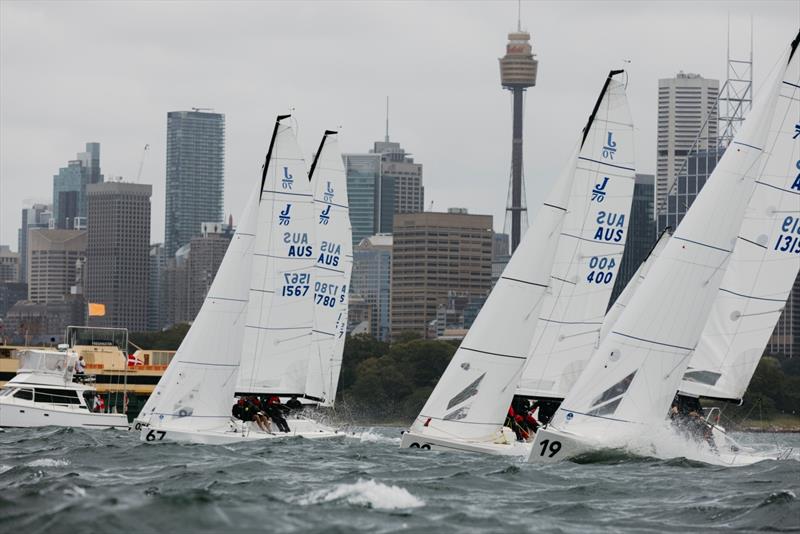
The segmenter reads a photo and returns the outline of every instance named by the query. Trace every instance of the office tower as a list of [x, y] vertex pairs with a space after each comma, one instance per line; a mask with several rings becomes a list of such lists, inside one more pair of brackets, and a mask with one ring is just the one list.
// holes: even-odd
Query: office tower
[[195, 107], [194, 111], [170, 111], [167, 116], [166, 193], [165, 225], [165, 250], [168, 258], [173, 256], [178, 248], [186, 244], [198, 233], [202, 223], [208, 221], [220, 221], [223, 217], [225, 130], [225, 115], [203, 111]]
[[380, 154], [343, 154], [343, 158], [347, 180], [348, 199], [353, 243], [354, 247], [364, 239], [381, 232], [382, 222], [384, 226], [393, 218], [393, 204], [394, 200], [393, 191], [383, 191], [381, 176], [381, 170], [382, 162]]
[[59, 169], [59, 173], [53, 177], [53, 217], [55, 221], [55, 227], [61, 229], [76, 229], [85, 228], [87, 213], [87, 204], [86, 197], [88, 184], [102, 183], [104, 178], [100, 169], [100, 143], [86, 143], [86, 151], [77, 154], [76, 159], [68, 162], [67, 167]]
[[166, 300], [164, 294], [164, 272], [167, 264], [167, 260], [164, 247], [162, 243], [150, 244], [149, 258], [148, 279], [148, 296], [147, 331], [156, 331], [160, 330], [168, 325], [165, 312]]
[[86, 258], [88, 238], [86, 230], [76, 230], [35, 228], [28, 231], [28, 264], [29, 268], [28, 281], [28, 301], [39, 304], [62, 302], [74, 286], [80, 262]]
[[684, 163], [690, 152], [715, 151], [718, 145], [718, 123], [717, 98], [719, 91], [719, 81], [704, 78], [698, 74], [686, 74], [681, 71], [673, 78], [659, 79], [656, 193], [656, 206], [658, 213], [662, 211], [666, 197], [677, 177], [683, 169]]
[[[372, 153], [381, 154], [381, 179], [385, 184], [383, 191], [387, 191], [391, 187], [392, 214], [415, 213], [424, 211], [424, 189], [422, 179], [422, 164], [414, 162], [413, 158], [396, 142], [389, 142], [388, 129], [384, 141], [375, 142]], [[388, 225], [381, 228], [381, 233], [391, 233], [391, 219]], [[387, 198], [387, 203], [382, 203], [388, 212], [388, 193], [381, 196]]]
[[193, 320], [199, 311], [206, 297], [224, 256], [233, 235], [233, 229], [222, 223], [202, 223], [200, 235], [191, 239], [188, 258], [187, 271], [188, 280], [186, 286], [188, 293], [186, 298], [188, 319]]
[[5, 282], [16, 282], [19, 278], [19, 254], [10, 250], [10, 247], [6, 245], [0, 245], [0, 283]]
[[655, 243], [657, 237], [654, 216], [654, 197], [655, 179], [654, 175], [636, 173], [635, 178], [634, 194], [631, 207], [627, 238], [625, 248], [612, 293], [608, 303], [610, 307], [635, 273], [641, 263], [645, 260]]
[[503, 233], [494, 233], [492, 237], [492, 288], [500, 277], [510, 259], [510, 235]]
[[784, 309], [777, 323], [766, 350], [770, 354], [781, 354], [790, 357], [800, 356], [800, 274], [796, 279], [792, 290], [788, 298]]
[[86, 291], [86, 301], [105, 305], [105, 315], [100, 317], [89, 317], [91, 326], [120, 327], [135, 332], [147, 330], [151, 203], [152, 185], [117, 182], [108, 182], [87, 186], [89, 223], [88, 234]]
[[35, 204], [30, 208], [22, 208], [21, 225], [18, 234], [18, 250], [20, 258], [19, 281], [27, 283], [28, 279], [27, 258], [28, 260], [28, 230], [34, 228], [49, 228], [52, 217], [52, 207], [44, 204]]
[[408, 331], [426, 335], [429, 323], [436, 319], [437, 308], [446, 302], [451, 295], [468, 296], [487, 296], [491, 286], [492, 234], [492, 217], [487, 215], [471, 215], [462, 209], [452, 209], [447, 213], [426, 212], [414, 214], [402, 214], [395, 217], [393, 240], [391, 298], [391, 337], [395, 338], [402, 333]]
[[513, 254], [527, 228], [527, 212], [523, 171], [523, 113], [524, 95], [527, 89], [536, 85], [538, 62], [533, 53], [529, 33], [521, 30], [520, 20], [516, 32], [509, 33], [505, 56], [499, 60], [500, 64], [501, 84], [503, 88], [512, 92], [513, 102], [512, 149], [510, 184], [506, 214], [506, 226], [510, 224], [511, 250]]
[[164, 312], [167, 326], [191, 321], [194, 317], [189, 315], [188, 296], [188, 265], [191, 243], [187, 243], [178, 249], [173, 257], [167, 259], [162, 281], [165, 298], [164, 305]]
[[393, 238], [391, 234], [379, 234], [362, 240], [353, 250], [353, 268], [350, 287], [350, 294], [361, 298], [370, 309], [368, 316], [370, 325], [369, 332], [377, 339], [389, 342], [391, 330], [390, 311], [392, 246]]

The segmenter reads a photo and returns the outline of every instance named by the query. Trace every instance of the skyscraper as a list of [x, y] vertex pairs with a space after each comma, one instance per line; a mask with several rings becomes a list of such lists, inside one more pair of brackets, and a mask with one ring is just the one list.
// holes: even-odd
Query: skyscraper
[[[353, 244], [354, 247], [364, 239], [381, 232], [382, 223], [386, 225], [393, 215], [393, 207], [394, 199], [393, 192], [384, 191], [381, 176], [382, 159], [380, 154], [343, 154], [343, 158], [347, 180], [347, 188]], [[389, 210], [388, 216], [381, 216]]]
[[492, 254], [492, 217], [487, 215], [470, 215], [464, 210], [451, 210], [447, 213], [424, 212], [415, 214], [396, 215], [393, 242], [391, 298], [391, 335], [394, 339], [401, 333], [408, 331], [426, 335], [429, 323], [436, 319], [437, 310], [440, 304], [446, 304], [451, 296], [487, 296], [491, 286]]
[[36, 228], [29, 230], [28, 247], [29, 280], [28, 293], [28, 300], [34, 303], [43, 304], [62, 302], [75, 284], [79, 262], [85, 258], [87, 253], [87, 232], [83, 230], [72, 230]]
[[362, 240], [353, 250], [353, 267], [350, 291], [351, 295], [361, 297], [369, 308], [370, 331], [375, 338], [384, 341], [389, 341], [391, 329], [390, 315], [392, 246], [393, 238], [390, 234], [379, 234]]
[[[422, 164], [415, 163], [413, 158], [396, 142], [389, 142], [388, 130], [385, 140], [374, 143], [373, 153], [381, 154], [382, 161], [381, 168], [381, 176], [384, 183], [391, 181], [393, 196], [392, 208], [393, 214], [416, 213], [424, 211], [424, 190], [422, 172]], [[381, 228], [382, 233], [391, 233], [391, 222], [388, 227]], [[386, 184], [384, 188], [390, 187]]]
[[86, 143], [86, 151], [77, 154], [76, 159], [69, 161], [67, 167], [59, 169], [59, 173], [53, 177], [53, 216], [55, 220], [55, 227], [62, 229], [73, 229], [85, 227], [87, 214], [87, 206], [86, 197], [88, 184], [102, 183], [104, 178], [100, 169], [100, 144], [95, 142]]
[[11, 251], [9, 246], [5, 245], [0, 245], [0, 283], [5, 282], [17, 282], [19, 278], [19, 254]]
[[86, 298], [89, 302], [105, 304], [106, 316], [89, 318], [93, 326], [123, 327], [133, 331], [145, 331], [147, 326], [149, 271], [151, 197], [152, 185], [115, 182], [90, 185], [87, 189], [89, 216], [87, 262]]
[[168, 325], [165, 311], [166, 309], [166, 301], [164, 293], [164, 273], [166, 266], [167, 260], [164, 247], [162, 243], [150, 244], [149, 258], [148, 287], [148, 309], [147, 316], [148, 318], [147, 331], [156, 331], [160, 330]]
[[660, 79], [658, 97], [658, 130], [657, 147], [656, 206], [659, 213], [665, 203], [665, 198], [691, 151], [716, 150], [718, 143], [718, 123], [717, 98], [719, 91], [719, 81], [704, 78], [698, 74], [686, 74], [681, 71], [674, 78]]
[[509, 33], [505, 56], [499, 60], [502, 87], [512, 92], [513, 100], [512, 151], [510, 184], [506, 214], [507, 224], [510, 217], [511, 252], [513, 253], [527, 227], [527, 212], [523, 171], [523, 97], [527, 88], [535, 86], [538, 69], [538, 62], [533, 53], [529, 33], [521, 30], [520, 21], [516, 32]]
[[188, 316], [192, 321], [199, 311], [206, 297], [233, 236], [233, 229], [223, 223], [203, 223], [200, 234], [192, 239], [188, 258], [187, 271], [187, 286], [188, 293], [186, 299], [188, 310]]
[[18, 232], [18, 250], [20, 257], [19, 282], [27, 283], [28, 278], [27, 259], [28, 241], [29, 229], [36, 228], [48, 228], [52, 217], [52, 207], [44, 204], [35, 204], [30, 208], [22, 208], [21, 226]]
[[223, 212], [225, 132], [225, 115], [202, 111], [170, 111], [167, 116], [167, 141], [165, 235], [165, 250], [168, 257], [172, 257], [178, 248], [186, 244], [199, 233], [202, 223], [208, 221], [222, 221]]
[[609, 302], [609, 308], [633, 276], [639, 266], [646, 258], [656, 241], [656, 224], [654, 218], [654, 200], [655, 176], [650, 174], [636, 174], [633, 198], [630, 214], [627, 239], [614, 287]]

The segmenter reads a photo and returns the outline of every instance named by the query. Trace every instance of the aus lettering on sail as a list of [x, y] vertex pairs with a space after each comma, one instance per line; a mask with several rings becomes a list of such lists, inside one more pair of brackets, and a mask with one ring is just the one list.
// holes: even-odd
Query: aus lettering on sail
[[320, 253], [317, 260], [318, 265], [334, 267], [339, 266], [340, 262], [341, 250], [342, 248], [340, 244], [323, 240], [320, 245]]
[[625, 225], [625, 213], [619, 213], [607, 212], [602, 210], [597, 213], [596, 222], [598, 226], [594, 234], [594, 240], [598, 241], [618, 243], [623, 241]]
[[313, 248], [309, 241], [308, 234], [304, 232], [285, 232], [283, 235], [283, 242], [288, 245], [287, 257], [313, 257]]

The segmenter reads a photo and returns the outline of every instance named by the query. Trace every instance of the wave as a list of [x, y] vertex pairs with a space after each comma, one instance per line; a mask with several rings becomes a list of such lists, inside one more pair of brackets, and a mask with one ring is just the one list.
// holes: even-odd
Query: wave
[[308, 505], [335, 502], [343, 502], [354, 505], [383, 510], [393, 510], [423, 507], [426, 503], [413, 495], [405, 489], [398, 486], [388, 485], [372, 480], [359, 479], [356, 483], [348, 484], [340, 484], [331, 489], [317, 490], [301, 500], [299, 504]]
[[34, 460], [25, 464], [30, 467], [63, 467], [67, 466], [71, 463], [67, 460], [59, 459], [43, 458], [41, 459]]
[[394, 438], [386, 436], [378, 432], [371, 428], [360, 432], [354, 432], [348, 436], [357, 439], [363, 443], [386, 443], [399, 444], [401, 440], [400, 438]]

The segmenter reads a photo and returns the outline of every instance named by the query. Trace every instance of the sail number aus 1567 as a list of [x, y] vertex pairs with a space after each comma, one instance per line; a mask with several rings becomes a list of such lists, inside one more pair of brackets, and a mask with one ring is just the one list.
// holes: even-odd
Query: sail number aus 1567
[[308, 292], [310, 285], [310, 273], [296, 273], [288, 272], [284, 274], [284, 284], [281, 291], [282, 296], [305, 296]]

